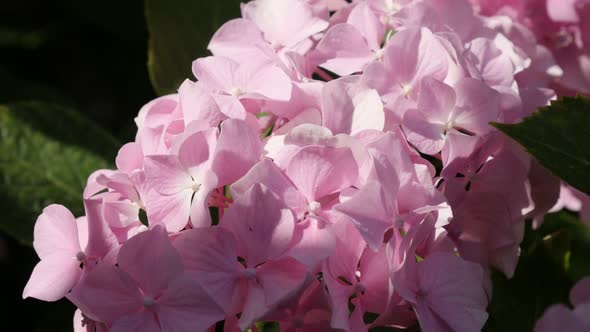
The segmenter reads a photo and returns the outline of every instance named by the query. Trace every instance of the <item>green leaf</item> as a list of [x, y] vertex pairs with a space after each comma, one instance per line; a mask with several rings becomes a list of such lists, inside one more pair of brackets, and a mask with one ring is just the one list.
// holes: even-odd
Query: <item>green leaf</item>
[[184, 79], [192, 77], [191, 70], [191, 65], [194, 60], [207, 54], [206, 48], [215, 31], [225, 22], [240, 15], [240, 0], [206, 1], [184, 0], [145, 0], [146, 17], [150, 38], [149, 42], [148, 67], [152, 84], [156, 92], [161, 95], [175, 92]]
[[577, 97], [565, 97], [560, 100], [552, 102], [550, 106], [543, 107], [537, 112], [526, 118], [520, 124], [505, 124], [493, 123], [494, 126], [521, 144], [544, 166], [557, 176], [583, 192], [590, 194], [590, 139], [590, 98], [579, 96]]
[[501, 273], [494, 271], [492, 275], [493, 285], [493, 292], [492, 301], [488, 309], [490, 317], [483, 331], [489, 332], [532, 331], [536, 322], [549, 306], [558, 303], [569, 304], [569, 291], [577, 281], [586, 276], [590, 276], [590, 263], [587, 258], [590, 247], [590, 229], [571, 213], [564, 212], [545, 215], [543, 225], [534, 231], [528, 221], [524, 240], [521, 245], [522, 251], [514, 277], [508, 281]]
[[543, 241], [543, 234], [538, 230], [532, 230], [531, 223], [527, 221], [527, 227], [525, 239], [521, 245], [522, 251], [516, 271], [512, 279], [508, 279], [502, 274], [496, 271], [492, 272], [493, 289], [492, 300], [488, 310], [490, 316], [483, 330], [485, 332], [512, 332], [533, 331], [534, 325], [547, 307], [558, 302], [567, 303], [569, 291], [573, 283], [566, 273], [562, 264], [555, 261], [551, 252], [552, 247]]
[[111, 167], [110, 161], [114, 159], [120, 142], [73, 110], [51, 104], [35, 102], [0, 105], [0, 204], [3, 214], [0, 224], [0, 229], [10, 234], [22, 242], [30, 244], [32, 241], [33, 227], [37, 217], [46, 205], [54, 203], [66, 205], [76, 215], [83, 215], [82, 192], [89, 174], [98, 169]]

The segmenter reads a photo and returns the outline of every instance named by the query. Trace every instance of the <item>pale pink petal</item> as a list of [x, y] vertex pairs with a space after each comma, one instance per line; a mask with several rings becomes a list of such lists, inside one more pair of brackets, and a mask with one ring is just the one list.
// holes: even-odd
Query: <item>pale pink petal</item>
[[225, 56], [237, 60], [245, 58], [249, 59], [253, 55], [260, 55], [256, 45], [267, 44], [263, 37], [262, 33], [255, 23], [249, 20], [238, 18], [229, 21], [223, 24], [216, 32], [209, 43], [208, 48], [215, 56]]
[[178, 159], [183, 168], [187, 170], [194, 180], [198, 180], [199, 176], [199, 171], [204, 168], [209, 168], [209, 166], [213, 157], [213, 153], [217, 136], [217, 128], [212, 128], [207, 130], [197, 132], [185, 138], [178, 150]]
[[158, 332], [162, 331], [158, 323], [155, 318], [154, 314], [150, 311], [146, 310], [142, 310], [142, 311], [131, 313], [115, 321], [109, 331], [112, 332]]
[[418, 104], [419, 111], [432, 122], [439, 122], [444, 125], [449, 120], [451, 112], [455, 106], [457, 97], [452, 87], [438, 80], [430, 78], [426, 78], [422, 80]]
[[59, 253], [63, 255], [69, 255], [73, 257], [81, 251], [78, 239], [78, 232], [76, 220], [70, 211], [63, 206], [54, 204], [46, 207], [38, 218], [35, 224], [33, 245], [38, 255], [41, 259]]
[[242, 8], [244, 18], [251, 20], [264, 32], [265, 39], [276, 45], [288, 46], [293, 46], [305, 39], [325, 29], [328, 25], [327, 21], [315, 15], [312, 7], [303, 1], [293, 0], [274, 1], [272, 0], [257, 0], [247, 4]]
[[262, 158], [262, 144], [258, 134], [244, 121], [234, 119], [230, 119], [223, 122], [221, 126], [221, 131], [216, 149], [212, 167], [218, 178], [218, 186], [222, 186], [234, 182], [247, 173], [248, 170]]
[[258, 184], [252, 187], [228, 209], [222, 221], [221, 226], [232, 231], [238, 240], [238, 254], [245, 259], [249, 267], [253, 267], [270, 259], [280, 256], [289, 246], [294, 231], [294, 218], [292, 213], [276, 195], [262, 185]]
[[246, 297], [239, 321], [239, 327], [241, 331], [246, 331], [255, 321], [259, 319], [270, 311], [271, 309], [266, 306], [265, 303], [264, 291], [259, 283], [254, 280], [248, 280], [247, 285], [248, 285]]
[[215, 127], [223, 120], [223, 115], [221, 112], [220, 107], [215, 100], [206, 90], [203, 84], [193, 82], [187, 79], [182, 84], [179, 88], [179, 105], [182, 110], [185, 123], [187, 125], [195, 120], [203, 129]]
[[336, 243], [336, 239], [330, 225], [324, 221], [318, 218], [311, 218], [309, 217], [304, 220], [296, 223], [294, 232], [293, 245], [292, 249], [287, 252], [287, 255], [293, 257], [307, 266], [310, 270], [314, 270], [322, 261], [331, 255], [334, 251]]
[[107, 264], [100, 264], [84, 276], [66, 297], [86, 314], [90, 319], [106, 322], [112, 322], [143, 307], [143, 298], [136, 284], [132, 278], [118, 267]]
[[571, 289], [569, 297], [570, 298], [570, 302], [574, 307], [585, 304], [590, 304], [590, 277], [586, 277], [577, 282], [575, 286]]
[[144, 291], [153, 296], [159, 293], [165, 289], [169, 283], [183, 271], [182, 258], [172, 245], [164, 228], [162, 227], [154, 227], [153, 229], [141, 233], [128, 240], [121, 248], [119, 252], [118, 259], [119, 267], [130, 275], [141, 287]]
[[[427, 294], [422, 303], [435, 313], [437, 317], [441, 317], [445, 324], [453, 331], [480, 331], [489, 316], [485, 310], [488, 303], [488, 299], [484, 284], [485, 278], [483, 269], [477, 264], [465, 261], [452, 253], [436, 253], [429, 256], [422, 262], [417, 264], [419, 283], [422, 294]], [[420, 307], [416, 307], [419, 319], [428, 314]], [[427, 330], [434, 330], [443, 326], [438, 325], [432, 326], [422, 326]], [[453, 271], [452, 275], [447, 271]]]
[[228, 58], [217, 56], [208, 56], [210, 57], [199, 58], [193, 62], [192, 68], [194, 76], [208, 88], [216, 92], [221, 92], [230, 93], [233, 88], [239, 88], [234, 85], [236, 82], [236, 74], [240, 65], [236, 62]]
[[192, 189], [193, 181], [188, 171], [180, 162], [178, 157], [170, 155], [156, 155], [146, 157], [144, 162], [145, 170], [146, 180], [152, 187], [156, 191], [164, 195], [172, 195], [180, 192], [186, 189]]
[[61, 253], [57, 253], [44, 257], [35, 267], [28, 282], [23, 291], [23, 298], [32, 297], [45, 301], [56, 301], [64, 297], [74, 286], [81, 276], [80, 262], [76, 258], [75, 254], [68, 256]]
[[144, 156], [140, 144], [135, 142], [131, 142], [126, 144], [120, 149], [116, 158], [116, 164], [118, 169], [128, 174], [129, 174], [135, 170], [143, 168], [143, 162]]
[[185, 189], [177, 194], [171, 195], [161, 195], [152, 190], [144, 199], [147, 209], [147, 213], [150, 224], [164, 224], [169, 232], [176, 232], [181, 230], [186, 226], [189, 221], [189, 217], [191, 208], [191, 197], [193, 193], [193, 189]]
[[562, 304], [558, 304], [550, 307], [544, 312], [542, 317], [536, 322], [534, 332], [544, 332], [567, 331], [577, 332], [588, 331], [590, 328], [590, 324], [588, 324], [582, 319], [576, 315], [568, 308]]
[[212, 171], [208, 171], [203, 174], [199, 189], [194, 194], [192, 200], [190, 211], [190, 222], [193, 227], [207, 227], [211, 225], [211, 218], [209, 208], [209, 198], [211, 193], [218, 185], [217, 177]]
[[230, 95], [214, 95], [213, 98], [215, 102], [219, 105], [220, 111], [224, 115], [232, 119], [239, 119], [244, 120], [246, 117], [246, 110], [243, 105], [237, 97]]
[[110, 252], [119, 247], [119, 243], [116, 237], [107, 224], [102, 213], [102, 201], [98, 199], [85, 199], [84, 203], [88, 225], [88, 241], [85, 250], [86, 257], [91, 257], [95, 259], [102, 258]]
[[291, 99], [292, 84], [290, 79], [285, 72], [273, 65], [251, 66], [246, 64], [239, 69], [247, 71], [248, 81], [243, 83], [246, 94], [244, 97], [248, 98], [252, 94], [259, 95], [269, 99], [280, 101], [287, 101]]
[[499, 109], [499, 94], [484, 83], [478, 80], [469, 78], [465, 78], [455, 84], [455, 88], [457, 95], [457, 107], [454, 113], [454, 126], [462, 128], [479, 135], [482, 135], [493, 130], [493, 127], [488, 123], [498, 119]]
[[225, 313], [212, 299], [197, 282], [183, 274], [172, 281], [164, 293], [158, 300], [158, 318], [162, 331], [206, 331], [212, 325], [218, 321], [223, 320]]
[[383, 130], [385, 122], [385, 115], [381, 99], [376, 90], [366, 88], [359, 84], [357, 78], [353, 77], [346, 77], [326, 83], [322, 91], [322, 125], [329, 129], [335, 134], [344, 133], [353, 135], [363, 130], [375, 129], [376, 130]]
[[286, 169], [286, 173], [296, 186], [306, 197], [309, 203], [353, 185], [358, 177], [358, 167], [351, 150], [347, 148], [335, 148], [315, 146], [309, 146], [301, 149], [292, 157]]
[[367, 243], [373, 250], [377, 250], [383, 243], [384, 233], [393, 226], [397, 213], [395, 203], [391, 200], [391, 196], [386, 194], [380, 184], [376, 183], [369, 183], [361, 188], [356, 194], [346, 201], [335, 206], [334, 209], [349, 216]]
[[235, 239], [232, 233], [220, 227], [194, 229], [184, 232], [174, 240], [173, 245], [177, 248], [183, 259], [185, 270], [196, 280], [203, 286], [203, 288], [228, 314], [232, 314], [232, 305], [236, 283], [242, 269], [237, 260], [238, 255], [236, 251], [236, 246]]
[[265, 300], [265, 305], [271, 308], [280, 302], [297, 294], [307, 281], [308, 273], [307, 267], [293, 258], [288, 257], [274, 261], [270, 261], [262, 265], [256, 269], [256, 278], [263, 289]]
[[361, 2], [352, 9], [346, 22], [359, 29], [371, 50], [376, 51], [380, 50], [381, 46], [381, 42], [385, 33], [385, 27], [366, 2]]
[[424, 113], [417, 110], [410, 110], [405, 113], [403, 121], [403, 127], [407, 140], [418, 150], [423, 153], [433, 155], [441, 151], [445, 145], [446, 142], [444, 132], [445, 128], [445, 124], [431, 123]]
[[306, 205], [306, 199], [296, 190], [294, 186], [277, 165], [270, 160], [265, 158], [250, 169], [246, 175], [231, 185], [232, 198], [238, 198], [250, 189], [254, 185], [258, 183], [265, 185], [270, 190], [281, 198], [285, 203], [289, 207], [297, 213], [303, 213]]
[[578, 0], [547, 0], [546, 4], [547, 8], [547, 12], [549, 16], [552, 20], [560, 22], [577, 23], [580, 19], [580, 18], [576, 10], [576, 3], [581, 2]]
[[320, 58], [318, 65], [338, 75], [342, 76], [363, 71], [365, 66], [376, 57], [367, 44], [367, 42], [357, 28], [349, 24], [337, 24], [331, 28], [321, 40], [316, 49], [318, 53], [316, 56]]

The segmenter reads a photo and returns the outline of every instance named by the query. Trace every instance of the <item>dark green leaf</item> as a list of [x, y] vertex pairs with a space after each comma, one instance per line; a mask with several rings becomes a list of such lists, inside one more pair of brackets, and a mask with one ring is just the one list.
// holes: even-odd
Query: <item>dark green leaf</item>
[[3, 212], [0, 228], [25, 243], [31, 243], [34, 223], [37, 217], [46, 205], [54, 203], [62, 204], [70, 208], [75, 215], [83, 215], [82, 192], [89, 174], [98, 169], [111, 167], [109, 161], [113, 160], [120, 143], [102, 130], [76, 112], [59, 106], [43, 103], [28, 102], [0, 106], [0, 207]]
[[521, 144], [544, 166], [557, 176], [583, 192], [590, 194], [590, 139], [590, 98], [580, 96], [576, 97], [565, 97], [560, 100], [551, 102], [551, 106], [544, 107], [518, 124], [492, 124], [497, 128]]
[[161, 95], [175, 92], [184, 79], [192, 77], [191, 70], [191, 63], [197, 58], [207, 54], [206, 49], [210, 39], [216, 30], [225, 22], [240, 15], [240, 0], [208, 1], [182, 0], [146, 0], [146, 17], [150, 36], [148, 65], [152, 84], [157, 93]]
[[590, 263], [587, 258], [590, 247], [590, 230], [575, 216], [566, 212], [547, 215], [542, 226], [538, 230], [533, 230], [528, 222], [524, 241], [521, 246], [522, 250], [518, 265], [514, 277], [508, 281], [499, 271], [492, 274], [493, 284], [493, 292], [492, 301], [488, 309], [490, 317], [484, 331], [491, 332], [532, 331], [535, 323], [549, 306], [558, 303], [568, 304], [569, 290], [580, 278], [590, 275]]

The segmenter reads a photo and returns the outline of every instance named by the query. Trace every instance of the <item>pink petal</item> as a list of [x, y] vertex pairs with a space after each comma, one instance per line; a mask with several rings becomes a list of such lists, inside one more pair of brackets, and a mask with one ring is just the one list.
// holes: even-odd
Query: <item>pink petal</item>
[[208, 48], [215, 55], [229, 57], [236, 60], [245, 58], [250, 59], [254, 56], [260, 56], [260, 52], [256, 46], [269, 45], [264, 39], [262, 33], [255, 23], [249, 20], [239, 18], [228, 21], [221, 26], [214, 35], [209, 43]]
[[332, 254], [336, 245], [336, 238], [330, 226], [322, 220], [314, 218], [308, 218], [295, 224], [295, 228], [293, 241], [294, 245], [287, 255], [296, 259], [306, 265], [310, 270], [314, 270], [321, 262]]
[[147, 213], [150, 224], [161, 224], [165, 225], [167, 230], [171, 232], [177, 232], [183, 229], [188, 224], [191, 208], [191, 197], [193, 194], [193, 189], [186, 189], [174, 195], [161, 195], [152, 190], [144, 199], [147, 207]]
[[109, 331], [114, 332], [127, 332], [131, 331], [154, 332], [161, 332], [162, 330], [159, 325], [155, 318], [154, 314], [150, 311], [146, 310], [142, 310], [142, 311], [131, 313], [115, 321]]
[[238, 254], [247, 261], [249, 267], [253, 267], [270, 259], [280, 256], [289, 246], [294, 231], [294, 218], [292, 213], [276, 195], [263, 185], [258, 184], [252, 187], [228, 209], [222, 221], [221, 226], [232, 231], [238, 241]]
[[367, 44], [367, 42], [357, 28], [349, 24], [337, 24], [331, 28], [321, 40], [316, 49], [317, 55], [321, 60], [318, 65], [340, 76], [348, 75], [354, 73], [363, 71], [365, 67], [375, 56]]
[[182, 110], [184, 119], [186, 125], [194, 121], [203, 126], [202, 129], [216, 127], [223, 119], [223, 115], [220, 110], [220, 107], [215, 100], [206, 90], [202, 83], [195, 83], [187, 79], [182, 84], [179, 88], [179, 105]]
[[550, 307], [546, 310], [541, 318], [537, 322], [535, 326], [534, 332], [576, 331], [587, 331], [590, 327], [585, 321], [576, 315], [568, 308], [562, 304], [558, 304]]
[[[484, 285], [485, 276], [483, 269], [479, 265], [465, 261], [452, 253], [436, 253], [429, 256], [422, 262], [417, 264], [419, 281], [422, 292], [426, 293], [427, 299], [424, 303], [439, 317], [454, 331], [478, 331], [482, 328], [488, 317], [485, 309], [488, 303], [488, 299]], [[419, 319], [428, 313], [417, 307], [417, 312]], [[445, 272], [453, 270], [452, 274]]]
[[347, 148], [335, 148], [315, 146], [309, 146], [301, 149], [292, 157], [287, 167], [286, 172], [287, 176], [293, 181], [296, 186], [306, 197], [310, 203], [330, 194], [337, 192], [354, 184], [358, 176], [358, 167], [351, 150]]
[[429, 121], [425, 114], [417, 110], [410, 110], [405, 113], [403, 121], [403, 127], [407, 140], [418, 150], [423, 153], [433, 155], [441, 151], [445, 145], [444, 125], [430, 122]]
[[104, 219], [102, 212], [102, 201], [95, 199], [85, 199], [84, 204], [86, 212], [86, 217], [88, 224], [88, 241], [85, 250], [86, 257], [91, 257], [95, 259], [103, 257], [120, 246], [116, 237], [113, 233]]
[[307, 280], [308, 272], [307, 267], [291, 257], [274, 261], [270, 261], [262, 265], [256, 269], [256, 278], [264, 291], [265, 305], [269, 307], [273, 307], [282, 301], [296, 295], [303, 286]]
[[199, 176], [199, 172], [204, 168], [209, 168], [212, 160], [218, 132], [216, 128], [211, 128], [204, 131], [199, 131], [185, 138], [178, 150], [178, 159], [183, 168], [187, 170], [193, 179], [197, 180]]
[[141, 233], [128, 240], [121, 248], [119, 252], [118, 259], [119, 267], [130, 275], [141, 287], [144, 291], [153, 296], [155, 296], [167, 287], [169, 283], [183, 271], [182, 259], [176, 250], [172, 245], [164, 228], [162, 227], [154, 227], [153, 229]]
[[479, 135], [482, 135], [493, 130], [489, 122], [497, 120], [499, 112], [499, 94], [484, 83], [478, 80], [469, 78], [465, 78], [455, 84], [455, 88], [457, 95], [457, 108], [454, 114], [454, 120], [455, 126], [461, 127]]
[[192, 68], [194, 76], [207, 87], [218, 93], [221, 92], [230, 93], [233, 88], [240, 87], [235, 85], [237, 82], [236, 74], [240, 65], [236, 62], [230, 59], [218, 56], [208, 56], [210, 57], [199, 58], [193, 62]]
[[346, 201], [335, 206], [334, 209], [345, 214], [350, 217], [364, 239], [373, 250], [377, 250], [383, 243], [384, 235], [387, 229], [392, 227], [397, 215], [395, 204], [390, 195], [386, 194], [381, 185], [373, 182], [364, 186], [354, 195]]
[[185, 275], [181, 275], [174, 280], [158, 301], [159, 306], [158, 311], [158, 319], [160, 323], [162, 331], [206, 331], [212, 325], [218, 321], [223, 320], [225, 313], [212, 299], [197, 282]]
[[405, 86], [410, 90], [414, 89], [421, 79], [428, 76], [438, 79], [443, 79], [447, 76], [448, 62], [446, 57], [447, 51], [434, 34], [427, 28], [410, 28], [397, 33], [389, 40], [385, 49], [384, 61], [386, 68], [393, 68], [394, 80]]
[[128, 174], [130, 174], [135, 170], [143, 168], [143, 162], [144, 156], [140, 144], [135, 142], [131, 142], [126, 144], [120, 149], [116, 158], [116, 162], [117, 168]]
[[590, 303], [590, 277], [586, 277], [577, 282], [575, 286], [571, 289], [569, 297], [571, 304], [575, 307], [581, 305]]
[[385, 34], [385, 27], [366, 2], [362, 2], [353, 8], [348, 17], [347, 22], [359, 30], [367, 42], [372, 51], [377, 51], [381, 49], [381, 42]]
[[218, 140], [212, 167], [218, 178], [218, 186], [222, 186], [234, 182], [247, 173], [248, 170], [261, 159], [262, 149], [262, 144], [258, 134], [245, 122], [241, 120], [230, 119], [223, 122], [221, 126], [221, 133]]
[[547, 12], [550, 18], [555, 21], [560, 22], [564, 22], [575, 23], [579, 22], [580, 18], [576, 10], [576, 5], [580, 0], [547, 0]]
[[225, 116], [232, 119], [237, 119], [244, 120], [246, 117], [246, 111], [244, 107], [238, 98], [234, 96], [230, 95], [214, 95], [213, 97], [216, 103], [219, 105], [220, 111]]
[[285, 203], [289, 207], [298, 213], [303, 213], [306, 205], [306, 200], [295, 188], [278, 166], [273, 163], [270, 159], [264, 159], [251, 168], [246, 175], [231, 185], [232, 196], [237, 199], [246, 192], [253, 186], [258, 183], [265, 185], [270, 190], [281, 198]]
[[442, 82], [431, 78], [426, 78], [422, 80], [418, 104], [419, 111], [432, 122], [439, 122], [444, 124], [449, 120], [451, 112], [455, 106], [457, 97], [453, 88]]
[[34, 232], [34, 240], [33, 245], [38, 255], [41, 259], [59, 253], [65, 256], [69, 255], [73, 257], [81, 251], [78, 239], [78, 232], [76, 220], [70, 211], [63, 206], [54, 204], [46, 207], [38, 218], [35, 225]]
[[209, 209], [209, 198], [211, 193], [218, 185], [217, 177], [212, 171], [208, 171], [202, 175], [203, 177], [200, 184], [200, 188], [194, 193], [192, 200], [190, 211], [190, 222], [193, 227], [207, 227], [211, 225], [211, 217]]
[[136, 284], [132, 278], [118, 267], [107, 264], [100, 264], [84, 276], [66, 297], [86, 314], [91, 319], [103, 322], [109, 323], [134, 312], [143, 307], [142, 296]]
[[255, 97], [250, 94], [255, 94], [270, 99], [280, 101], [289, 101], [291, 97], [292, 85], [291, 80], [287, 74], [277, 67], [273, 65], [265, 64], [261, 66], [256, 65], [244, 64], [240, 69], [248, 77], [248, 81], [243, 83], [243, 88], [245, 88], [247, 94], [243, 97]]
[[194, 279], [198, 281], [203, 288], [228, 314], [232, 314], [232, 304], [235, 291], [236, 283], [242, 269], [237, 260], [238, 255], [236, 251], [236, 246], [235, 239], [232, 233], [220, 227], [209, 227], [190, 230], [182, 233], [179, 237], [174, 240], [173, 245], [177, 248], [183, 259], [185, 269]]
[[146, 157], [144, 162], [145, 168], [146, 181], [151, 184], [153, 189], [164, 195], [172, 195], [191, 188], [193, 184], [193, 181], [188, 171], [181, 163], [178, 157], [170, 155], [154, 155]]
[[243, 7], [243, 14], [244, 18], [251, 20], [264, 32], [265, 39], [271, 42], [271, 43], [289, 47], [294, 45], [311, 36], [323, 30], [328, 26], [328, 22], [315, 15], [312, 7], [303, 1], [291, 0], [276, 1], [268, 0], [259, 0], [254, 2], [250, 2]]
[[35, 267], [28, 282], [23, 291], [23, 298], [32, 297], [45, 301], [56, 301], [64, 297], [74, 286], [81, 276], [80, 262], [76, 258], [75, 254], [69, 256], [62, 253], [57, 253], [44, 257]]
[[352, 77], [346, 77], [326, 83], [322, 91], [322, 124], [329, 129], [335, 134], [344, 133], [354, 135], [361, 131], [370, 129], [383, 130], [385, 121], [385, 116], [381, 99], [375, 90], [367, 89], [358, 83], [358, 79]]

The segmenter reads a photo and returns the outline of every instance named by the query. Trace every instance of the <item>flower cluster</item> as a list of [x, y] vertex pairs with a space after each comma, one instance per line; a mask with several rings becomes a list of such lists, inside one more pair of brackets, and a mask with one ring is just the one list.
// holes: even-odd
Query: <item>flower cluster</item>
[[255, 0], [242, 5], [242, 17], [225, 23], [214, 35], [208, 47], [213, 55], [193, 61], [192, 68], [196, 81], [186, 80], [175, 94], [161, 97], [143, 106], [136, 119], [138, 129], [135, 141], [122, 146], [116, 159], [117, 170], [99, 170], [90, 176], [83, 195], [86, 215], [77, 219], [63, 206], [50, 205], [36, 222], [34, 246], [40, 259], [22, 295], [52, 302], [65, 297], [78, 307], [74, 321], [77, 331], [213, 331], [217, 322], [224, 321], [224, 331], [244, 331], [263, 321], [278, 322], [282, 331], [364, 331], [377, 326], [408, 327], [418, 322], [425, 331], [479, 331], [486, 322], [491, 290], [488, 269], [495, 268], [512, 277], [518, 260], [525, 219], [540, 219], [557, 202], [561, 183], [527, 155], [520, 147], [494, 130], [488, 122], [516, 122], [554, 98], [553, 84], [583, 90], [560, 79], [568, 70], [545, 43], [537, 42], [530, 27], [501, 15], [480, 15], [468, 0], [372, 0], [348, 2], [340, 0]]

